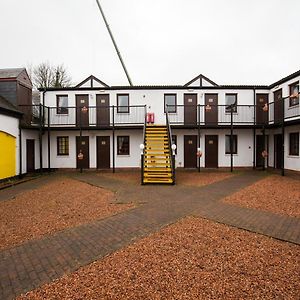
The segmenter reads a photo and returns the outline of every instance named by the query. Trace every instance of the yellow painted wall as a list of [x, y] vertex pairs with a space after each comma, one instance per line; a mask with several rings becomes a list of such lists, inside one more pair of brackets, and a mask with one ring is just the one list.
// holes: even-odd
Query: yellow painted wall
[[4, 132], [0, 131], [0, 179], [11, 177], [16, 175], [16, 138], [11, 135]]

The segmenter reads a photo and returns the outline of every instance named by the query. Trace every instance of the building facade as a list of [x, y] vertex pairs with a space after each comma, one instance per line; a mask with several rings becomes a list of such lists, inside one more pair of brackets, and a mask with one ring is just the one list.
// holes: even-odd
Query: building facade
[[67, 88], [50, 88], [40, 91], [40, 104], [23, 106], [24, 117], [21, 122], [21, 135], [26, 137], [22, 142], [21, 169], [23, 174], [33, 169], [82, 168], [100, 169], [139, 168], [141, 164], [141, 152], [140, 145], [144, 143], [145, 126], [148, 122], [158, 125], [170, 124], [172, 144], [176, 144], [176, 168], [235, 168], [239, 167], [288, 169], [300, 172], [299, 140], [300, 124], [299, 90], [300, 70], [268, 86], [230, 85], [219, 85], [203, 75], [198, 76], [184, 85], [170, 86], [109, 86], [92, 75], [75, 87]]

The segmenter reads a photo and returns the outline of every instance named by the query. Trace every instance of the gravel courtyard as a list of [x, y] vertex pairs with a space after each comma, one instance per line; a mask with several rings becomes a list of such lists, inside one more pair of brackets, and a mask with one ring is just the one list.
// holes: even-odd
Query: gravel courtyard
[[272, 175], [260, 180], [244, 189], [233, 194], [223, 199], [223, 202], [262, 210], [284, 215], [300, 218], [300, 180], [298, 179], [276, 175]]
[[288, 176], [284, 178], [263, 172], [178, 172], [176, 186], [139, 185], [139, 172], [126, 172], [113, 173], [94, 172], [54, 174], [12, 189], [0, 192], [0, 233], [0, 299], [196, 299], [299, 299], [300, 285], [300, 223], [298, 203], [299, 199], [299, 181]]
[[18, 298], [19, 299], [299, 299], [300, 283], [300, 247], [295, 245], [283, 242], [198, 218], [189, 217], [180, 221], [101, 260], [80, 269], [74, 273], [66, 276]]
[[114, 194], [108, 190], [103, 189], [75, 180], [68, 178], [59, 178], [38, 188], [18, 194], [15, 198], [0, 202], [0, 249], [17, 245], [29, 240], [38, 238], [42, 236], [52, 234], [57, 231], [72, 227], [98, 219], [107, 217], [133, 207], [131, 204], [114, 204]]

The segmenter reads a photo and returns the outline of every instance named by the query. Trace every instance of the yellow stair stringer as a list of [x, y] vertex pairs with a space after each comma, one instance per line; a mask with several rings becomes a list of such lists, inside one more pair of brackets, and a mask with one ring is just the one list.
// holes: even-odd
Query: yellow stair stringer
[[145, 133], [145, 143], [143, 167], [143, 177], [142, 184], [173, 184], [170, 148], [167, 127], [162, 125], [147, 125]]

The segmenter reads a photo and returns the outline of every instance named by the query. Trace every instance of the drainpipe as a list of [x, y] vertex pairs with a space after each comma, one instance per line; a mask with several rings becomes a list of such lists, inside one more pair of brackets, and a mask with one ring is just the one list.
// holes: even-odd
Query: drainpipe
[[254, 87], [253, 90], [254, 95], [253, 93], [254, 103], [254, 119], [253, 136], [253, 171], [256, 167], [256, 91]]
[[281, 175], [284, 176], [285, 174], [285, 167], [284, 163], [285, 157], [285, 128], [284, 124], [285, 116], [285, 98], [282, 97], [282, 129], [281, 127], [282, 133], [282, 164]]
[[21, 180], [22, 176], [22, 134], [21, 123], [20, 125], [21, 121], [19, 118], [19, 177]]

